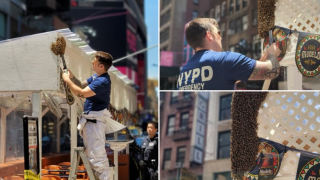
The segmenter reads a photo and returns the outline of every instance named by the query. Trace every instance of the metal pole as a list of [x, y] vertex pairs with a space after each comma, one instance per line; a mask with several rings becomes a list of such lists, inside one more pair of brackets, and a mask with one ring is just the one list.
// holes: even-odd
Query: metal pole
[[74, 148], [77, 147], [77, 113], [76, 109], [77, 103], [73, 103], [75, 104], [72, 104], [70, 109], [71, 113], [70, 121], [71, 127], [70, 138], [71, 136], [71, 144], [70, 148], [71, 154], [70, 152], [70, 157], [71, 157], [75, 156], [73, 154], [75, 153]]
[[39, 149], [39, 167], [42, 167], [42, 104], [41, 93], [39, 92], [34, 92], [32, 95], [32, 116], [34, 117], [38, 117], [38, 133], [39, 137], [38, 139], [39, 145], [38, 143]]
[[115, 63], [127, 58], [138, 54], [148, 50], [154, 48], [158, 46], [158, 44], [154, 44], [156, 45], [153, 45], [149, 47], [136, 52], [128, 55], [124, 57], [114, 60], [113, 63]]
[[5, 163], [6, 149], [6, 120], [7, 122], [6, 118], [7, 114], [6, 115], [6, 110], [5, 108], [1, 108], [1, 112], [0, 127], [1, 128], [0, 141], [1, 146], [0, 147], [0, 163]]
[[177, 176], [177, 180], [180, 180], [180, 177], [181, 167], [178, 168]]

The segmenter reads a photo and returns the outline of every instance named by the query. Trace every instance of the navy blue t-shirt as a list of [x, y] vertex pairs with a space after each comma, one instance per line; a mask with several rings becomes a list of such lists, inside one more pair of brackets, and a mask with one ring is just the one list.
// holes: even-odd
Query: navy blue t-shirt
[[86, 100], [84, 106], [84, 111], [99, 111], [105, 109], [107, 109], [110, 102], [110, 98], [111, 84], [110, 77], [108, 73], [105, 73], [97, 77], [97, 74], [95, 74], [89, 78], [87, 79], [88, 85], [93, 92], [95, 92], [96, 95], [86, 98]]
[[210, 50], [201, 50], [196, 52], [192, 58], [185, 64], [181, 70], [179, 76], [177, 83], [177, 89], [180, 90], [234, 90], [234, 85], [237, 80], [247, 81], [251, 74], [256, 64], [256, 60], [247, 57], [241, 54], [232, 52], [218, 52]]

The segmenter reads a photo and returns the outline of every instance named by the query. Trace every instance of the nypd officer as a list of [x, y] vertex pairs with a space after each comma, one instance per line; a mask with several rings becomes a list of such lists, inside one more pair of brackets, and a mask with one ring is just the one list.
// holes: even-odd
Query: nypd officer
[[142, 158], [139, 163], [142, 171], [142, 180], [157, 180], [158, 178], [158, 140], [157, 127], [157, 123], [153, 122], [149, 122], [147, 128], [148, 135], [142, 142], [141, 148], [142, 150]]

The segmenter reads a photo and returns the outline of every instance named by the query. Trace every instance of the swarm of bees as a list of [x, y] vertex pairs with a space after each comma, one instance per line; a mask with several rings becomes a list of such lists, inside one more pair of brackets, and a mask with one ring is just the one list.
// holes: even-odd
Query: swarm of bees
[[260, 108], [268, 93], [269, 92], [234, 92], [233, 95], [231, 111], [232, 122], [231, 141], [231, 155], [232, 171], [232, 177], [236, 180], [242, 180], [245, 172], [250, 171], [254, 167], [258, 150], [259, 143], [259, 139], [257, 134], [258, 126], [258, 122], [257, 120], [259, 108]]
[[52, 43], [50, 48], [53, 53], [58, 56], [64, 55], [66, 47], [66, 42], [64, 38], [65, 37], [59, 36], [56, 40], [56, 42], [54, 43]]
[[272, 29], [275, 25], [275, 8], [276, 10], [275, 2], [276, 4], [277, 0], [259, 0], [258, 3], [258, 33], [261, 38], [265, 38], [268, 37], [268, 31]]

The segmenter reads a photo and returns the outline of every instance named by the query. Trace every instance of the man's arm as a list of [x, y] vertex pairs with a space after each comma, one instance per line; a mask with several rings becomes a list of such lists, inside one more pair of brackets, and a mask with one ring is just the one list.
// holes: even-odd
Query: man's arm
[[87, 86], [88, 86], [88, 84], [87, 80], [82, 81], [82, 82], [73, 76], [71, 79], [72, 82], [79, 87], [83, 89]]
[[267, 50], [266, 55], [261, 58], [260, 61], [257, 61], [254, 69], [249, 78], [249, 80], [260, 80], [273, 79], [279, 76], [280, 72], [280, 65], [278, 60], [277, 57], [279, 55], [280, 51], [275, 45], [276, 44], [272, 44]]
[[73, 83], [82, 89], [84, 89], [88, 84], [87, 80], [82, 81], [82, 82], [75, 77], [72, 72], [68, 69], [69, 75], [69, 77]]
[[[85, 86], [86, 87], [82, 88], [77, 85], [70, 79], [71, 73], [63, 73], [62, 76], [63, 80], [66, 82], [69, 87], [71, 91], [79, 97], [85, 98], [90, 97], [96, 95], [90, 88], [89, 86]], [[83, 85], [85, 85], [81, 83], [80, 85], [84, 86]], [[78, 79], [78, 83], [80, 82]]]

